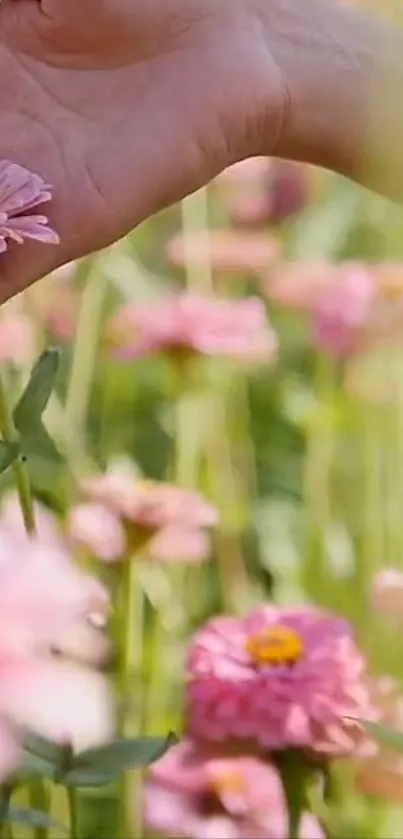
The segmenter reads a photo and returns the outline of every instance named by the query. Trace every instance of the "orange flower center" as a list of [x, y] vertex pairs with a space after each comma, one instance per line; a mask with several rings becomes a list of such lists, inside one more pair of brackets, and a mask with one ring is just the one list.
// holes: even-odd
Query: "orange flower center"
[[294, 663], [299, 660], [303, 651], [303, 647], [300, 638], [294, 630], [286, 626], [278, 624], [262, 630], [258, 632], [251, 634], [246, 640], [244, 649], [256, 666], [268, 664], [277, 665]]
[[215, 774], [210, 778], [210, 785], [211, 791], [217, 794], [218, 796], [223, 793], [242, 793], [244, 790], [244, 781], [240, 774], [234, 771], [228, 771]]

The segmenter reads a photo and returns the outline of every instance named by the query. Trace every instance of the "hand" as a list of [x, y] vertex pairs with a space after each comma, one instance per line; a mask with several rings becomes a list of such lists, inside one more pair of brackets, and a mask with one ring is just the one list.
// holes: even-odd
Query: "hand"
[[271, 152], [262, 142], [270, 135], [273, 150], [281, 128], [284, 102], [282, 78], [261, 31], [254, 0], [4, 0], [0, 7], [0, 158], [13, 160], [42, 175], [53, 187], [54, 199], [48, 212], [62, 243], [56, 247], [37, 244], [11, 245], [8, 254], [0, 258], [0, 300], [7, 298], [61, 263], [108, 245], [153, 213], [205, 183], [227, 165], [246, 156]]

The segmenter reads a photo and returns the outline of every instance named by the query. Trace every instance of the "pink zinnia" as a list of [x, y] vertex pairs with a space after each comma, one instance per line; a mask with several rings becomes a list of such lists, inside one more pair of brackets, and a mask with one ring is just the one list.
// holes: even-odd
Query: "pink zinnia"
[[111, 333], [117, 354], [121, 357], [131, 359], [151, 353], [192, 354], [227, 357], [249, 362], [272, 361], [276, 351], [276, 337], [267, 319], [263, 303], [257, 298], [238, 300], [211, 299], [190, 294], [183, 294], [160, 301], [140, 306], [126, 306], [117, 313], [111, 325]]
[[32, 173], [20, 165], [1, 159], [0, 164], [0, 253], [7, 251], [7, 240], [12, 240], [20, 244], [27, 238], [51, 244], [59, 243], [59, 237], [48, 225], [48, 218], [43, 215], [32, 214], [30, 211], [37, 206], [51, 200], [51, 189], [40, 176]]
[[324, 291], [318, 301], [313, 314], [313, 339], [316, 344], [330, 354], [336, 356], [343, 356], [355, 351], [359, 343], [359, 339], [369, 321], [373, 304], [376, 294], [376, 290], [373, 278], [369, 270], [358, 266], [349, 266], [340, 271], [340, 275], [336, 283]]
[[353, 641], [347, 622], [328, 613], [312, 608], [289, 609], [267, 604], [257, 609], [244, 619], [223, 616], [211, 620], [199, 630], [190, 646], [187, 663], [187, 729], [192, 736], [210, 741], [252, 740], [265, 749], [275, 750], [299, 746], [311, 752], [339, 755], [352, 753], [368, 744], [362, 733], [347, 718], [375, 718], [366, 687], [364, 662]]
[[[26, 538], [21, 523], [13, 525], [6, 514], [0, 522], [0, 779], [17, 766], [19, 758], [19, 729], [32, 731], [61, 744], [68, 744], [78, 749], [97, 744], [111, 737], [113, 703], [106, 681], [85, 664], [98, 663], [107, 652], [107, 644], [103, 635], [92, 623], [105, 613], [109, 603], [108, 593], [98, 582], [75, 567], [69, 555], [50, 528], [44, 528], [37, 537]], [[72, 659], [81, 659], [81, 664]]]
[[375, 576], [372, 582], [371, 593], [371, 601], [373, 608], [385, 618], [403, 624], [403, 572], [395, 568], [382, 568]]
[[[101, 559], [111, 560], [120, 556], [122, 544], [117, 525], [120, 520], [126, 525], [128, 536], [140, 546], [144, 544], [147, 555], [151, 558], [162, 561], [175, 559], [198, 560], [205, 558], [209, 549], [209, 539], [204, 531], [217, 523], [217, 511], [197, 493], [172, 484], [154, 481], [142, 481], [120, 468], [111, 468], [108, 473], [92, 476], [83, 481], [82, 488], [86, 495], [90, 497], [92, 504], [84, 527], [85, 509], [80, 510], [80, 521], [70, 519], [70, 533], [75, 540], [87, 545]], [[105, 551], [100, 547], [99, 542], [101, 531], [105, 533]], [[100, 520], [102, 506], [107, 511], [102, 526]], [[95, 517], [99, 523], [98, 534], [94, 529]]]
[[[281, 782], [275, 769], [271, 764], [252, 756], [242, 756], [228, 757], [215, 755], [189, 740], [184, 740], [170, 751], [149, 770], [144, 792], [144, 818], [148, 828], [166, 836], [193, 839], [261, 839], [287, 839], [287, 815]], [[308, 813], [304, 813], [301, 819], [299, 835], [302, 839], [320, 839], [323, 834], [315, 818]]]

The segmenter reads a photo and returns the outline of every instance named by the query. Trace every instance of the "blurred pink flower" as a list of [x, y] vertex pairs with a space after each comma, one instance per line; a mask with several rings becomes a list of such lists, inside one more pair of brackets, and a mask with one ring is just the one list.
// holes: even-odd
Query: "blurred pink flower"
[[59, 237], [48, 225], [47, 216], [31, 214], [30, 211], [38, 205], [51, 200], [51, 189], [40, 176], [32, 173], [20, 165], [1, 159], [0, 164], [0, 253], [7, 251], [7, 240], [10, 239], [21, 244], [27, 238], [34, 239], [46, 243], [55, 244], [59, 243]]
[[374, 719], [375, 712], [370, 703], [365, 680], [365, 664], [351, 637], [349, 626], [344, 620], [313, 608], [288, 609], [268, 604], [257, 609], [244, 619], [220, 617], [211, 620], [199, 630], [190, 646], [187, 662], [187, 729], [191, 736], [209, 741], [253, 740], [265, 749], [276, 750], [291, 747], [303, 748], [311, 752], [338, 755], [356, 753], [370, 746], [363, 733], [345, 718]]
[[391, 618], [398, 621], [403, 624], [403, 572], [393, 568], [384, 568], [377, 573], [372, 581], [371, 598], [371, 602], [374, 609], [379, 612], [386, 618]]
[[59, 341], [68, 341], [73, 339], [75, 335], [79, 303], [79, 296], [73, 283], [77, 268], [77, 263], [72, 263], [56, 270], [49, 278], [43, 294], [37, 294], [35, 302], [40, 320], [53, 338]]
[[106, 508], [103, 504], [96, 503], [78, 504], [70, 510], [67, 520], [67, 530], [72, 543], [82, 545], [89, 549], [96, 557], [106, 562], [113, 561], [122, 557], [126, 547], [126, 538], [124, 528], [118, 516]]
[[[170, 837], [186, 837], [190, 839], [265, 839], [287, 839], [287, 816], [281, 782], [275, 769], [271, 764], [252, 756], [218, 756], [185, 739], [150, 768], [144, 789], [144, 820], [149, 829]], [[302, 815], [299, 833], [300, 839], [321, 839], [323, 834], [315, 818], [309, 812]]]
[[210, 231], [206, 234], [196, 232], [192, 235], [180, 233], [171, 238], [166, 247], [166, 256], [169, 264], [175, 268], [183, 268], [188, 264], [196, 266], [211, 265], [212, 270], [215, 275], [229, 274], [254, 275], [258, 276], [272, 268], [279, 260], [281, 245], [280, 240], [269, 233], [251, 232], [244, 232], [223, 229]]
[[115, 467], [104, 474], [91, 476], [83, 481], [82, 486], [84, 493], [98, 505], [104, 506], [109, 513], [125, 522], [129, 533], [136, 545], [144, 543], [149, 557], [160, 561], [175, 560], [203, 560], [208, 553], [209, 541], [202, 529], [214, 526], [217, 521], [217, 512], [199, 494], [168, 483], [139, 480], [127, 472]]
[[18, 365], [22, 365], [30, 361], [34, 355], [35, 339], [33, 324], [31, 320], [26, 314], [14, 310], [5, 306], [3, 308], [3, 314], [0, 320], [0, 363], [11, 362]]
[[230, 219], [234, 225], [254, 228], [283, 221], [303, 209], [307, 200], [307, 167], [301, 164], [265, 158], [252, 158], [231, 166], [216, 179], [215, 184], [228, 211]]
[[[19, 543], [22, 550], [31, 545], [31, 537], [27, 534], [23, 525], [23, 519], [17, 492], [11, 491], [4, 496], [1, 502], [0, 509], [0, 533], [4, 535], [6, 534], [13, 539], [14, 546]], [[60, 529], [53, 514], [43, 505], [39, 501], [34, 501], [33, 507], [36, 535], [42, 546], [61, 548], [64, 544]], [[2, 554], [1, 543], [0, 544], [0, 563]]]
[[341, 356], [354, 352], [359, 344], [359, 338], [369, 321], [376, 294], [376, 289], [373, 277], [368, 269], [358, 266], [349, 266], [339, 269], [339, 276], [336, 284], [324, 291], [320, 297], [313, 314], [312, 332], [314, 342], [329, 353], [336, 356]]
[[211, 299], [189, 294], [183, 294], [144, 306], [127, 306], [119, 311], [112, 322], [112, 333], [115, 337], [116, 352], [120, 357], [133, 358], [155, 352], [182, 353], [193, 353], [209, 356], [223, 356], [247, 362], [271, 361], [275, 354], [277, 345], [276, 336], [267, 320], [263, 304], [256, 298], [236, 300]]
[[264, 290], [269, 300], [292, 309], [310, 312], [314, 310], [323, 295], [337, 284], [337, 266], [324, 262], [301, 261], [294, 263], [284, 262], [279, 268], [269, 274], [265, 282]]
[[111, 736], [113, 724], [113, 702], [108, 686], [100, 675], [88, 668], [72, 661], [71, 657], [97, 664], [107, 652], [108, 646], [103, 634], [92, 624], [94, 617], [105, 613], [109, 606], [109, 595], [98, 581], [84, 574], [73, 563], [68, 553], [48, 528], [46, 536], [26, 537], [20, 522], [13, 527], [5, 514], [3, 522], [0, 515], [0, 778], [10, 771], [18, 761], [18, 728], [28, 729], [59, 743], [68, 743], [78, 750], [102, 742]]

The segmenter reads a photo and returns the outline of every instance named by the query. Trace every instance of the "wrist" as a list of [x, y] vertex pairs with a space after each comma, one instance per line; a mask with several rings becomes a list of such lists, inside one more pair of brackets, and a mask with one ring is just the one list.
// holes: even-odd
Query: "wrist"
[[[268, 48], [280, 70], [286, 95], [283, 124], [275, 151], [276, 156], [303, 161], [334, 170], [394, 197], [403, 198], [403, 176], [399, 176], [403, 138], [403, 120], [399, 103], [403, 93], [403, 37], [399, 30], [363, 13], [322, 0], [256, 0]], [[267, 143], [264, 153], [271, 155], [269, 130], [266, 126]], [[395, 153], [391, 154], [391, 144], [396, 146]]]

